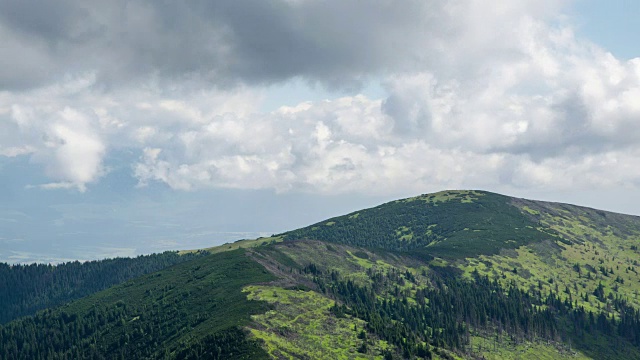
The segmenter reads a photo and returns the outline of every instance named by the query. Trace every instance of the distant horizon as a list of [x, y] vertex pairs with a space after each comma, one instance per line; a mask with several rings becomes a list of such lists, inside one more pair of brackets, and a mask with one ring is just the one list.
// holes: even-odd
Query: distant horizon
[[177, 240], [169, 242], [161, 241], [157, 243], [147, 242], [147, 248], [95, 248], [85, 247], [83, 251], [88, 255], [84, 258], [62, 258], [35, 252], [35, 253], [15, 251], [10, 260], [2, 259], [0, 261], [11, 265], [26, 265], [36, 263], [50, 264], [54, 265], [69, 262], [78, 261], [82, 262], [122, 257], [133, 257], [169, 251], [199, 250], [244, 240], [250, 240], [268, 237], [325, 221], [332, 218], [371, 208], [390, 202], [426, 195], [444, 192], [471, 191], [489, 192], [513, 198], [567, 205], [587, 208], [624, 215], [640, 217], [636, 214], [630, 214], [569, 202], [522, 197], [480, 189], [444, 189], [438, 191], [417, 194], [412, 196], [400, 197], [373, 204], [367, 207], [353, 209], [329, 215], [306, 222], [295, 227], [273, 231], [239, 232], [215, 232], [194, 237], [185, 232], [187, 238], [181, 242]]

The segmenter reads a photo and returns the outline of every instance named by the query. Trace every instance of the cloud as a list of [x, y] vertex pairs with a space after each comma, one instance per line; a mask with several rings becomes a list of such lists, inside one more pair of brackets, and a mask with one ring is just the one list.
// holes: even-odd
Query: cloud
[[332, 1], [295, 1], [275, 0], [231, 1], [193, 1], [177, 4], [158, 2], [116, 0], [107, 2], [67, 0], [52, 6], [37, 2], [8, 0], [0, 3], [0, 32], [8, 49], [0, 71], [0, 88], [29, 88], [57, 80], [69, 73], [94, 71], [100, 83], [110, 86], [152, 78], [167, 84], [177, 81], [206, 81], [213, 86], [226, 87], [241, 83], [252, 84], [276, 83], [299, 77], [333, 87], [354, 87], [371, 76], [438, 66], [455, 61], [459, 67], [469, 63], [470, 56], [481, 59], [491, 56], [509, 56], [511, 48], [500, 44], [513, 42], [512, 26], [528, 16], [549, 16], [565, 1], [522, 1], [515, 5], [503, 0], [488, 7], [485, 2], [473, 0], [454, 2], [440, 0], [395, 2], [386, 0], [372, 4], [356, 0]]
[[[210, 188], [267, 189], [329, 193], [358, 192], [388, 194], [438, 188], [479, 187], [551, 188], [637, 186], [640, 179], [636, 154], [640, 151], [640, 59], [622, 60], [574, 34], [570, 20], [561, 14], [568, 1], [497, 1], [488, 6], [481, 0], [446, 1], [366, 2], [276, 1], [243, 2], [222, 1], [175, 4], [114, 1], [89, 5], [69, 0], [56, 9], [37, 8], [28, 2], [4, 2], [0, 7], [0, 29], [17, 55], [5, 59], [0, 75], [0, 111], [0, 155], [29, 157], [42, 166], [53, 182], [44, 187], [75, 187], [82, 190], [108, 172], [106, 160], [110, 151], [126, 149], [140, 155], [131, 168], [141, 187], [157, 181], [179, 190]], [[265, 112], [259, 111], [271, 87], [302, 81], [344, 94]], [[360, 85], [373, 80], [379, 81], [386, 95], [379, 99], [357, 94]], [[42, 71], [29, 71], [33, 61]], [[20, 53], [30, 60], [20, 63]]]
[[33, 163], [42, 165], [47, 176], [56, 182], [42, 185], [45, 189], [76, 188], [83, 192], [88, 184], [97, 181], [109, 171], [104, 161], [110, 150], [139, 149], [155, 143], [168, 145], [178, 136], [185, 136], [213, 117], [229, 114], [243, 116], [252, 113], [263, 97], [259, 91], [238, 88], [232, 91], [211, 91], [195, 90], [187, 93], [186, 98], [166, 95], [156, 87], [144, 87], [140, 89], [124, 89], [108, 93], [95, 88], [95, 74], [87, 73], [67, 78], [60, 83], [25, 92], [7, 92], [0, 96], [0, 152], [3, 156], [30, 156]]
[[[75, 109], [64, 104], [58, 96], [67, 93], [68, 89], [61, 91], [57, 89], [46, 89], [34, 92], [30, 98], [20, 94], [12, 96], [7, 102], [4, 125], [7, 132], [3, 133], [8, 145], [0, 147], [0, 152], [7, 156], [31, 155], [32, 160], [36, 163], [44, 165], [45, 172], [49, 178], [60, 181], [59, 183], [47, 184], [44, 188], [64, 188], [75, 187], [84, 192], [86, 184], [95, 181], [104, 173], [103, 162], [107, 147], [102, 138], [98, 116], [90, 109]], [[18, 146], [10, 144], [17, 141]], [[39, 100], [41, 95], [46, 100]]]

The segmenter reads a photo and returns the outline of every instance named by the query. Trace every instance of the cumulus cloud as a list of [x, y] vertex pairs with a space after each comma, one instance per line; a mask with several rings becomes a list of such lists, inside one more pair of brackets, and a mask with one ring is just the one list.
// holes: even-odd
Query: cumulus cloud
[[[31, 156], [54, 182], [47, 187], [75, 187], [82, 190], [109, 171], [104, 159], [113, 149], [132, 149], [140, 157], [130, 168], [141, 186], [158, 181], [181, 191], [211, 187], [313, 191], [325, 193], [358, 192], [385, 194], [439, 188], [474, 187], [550, 188], [636, 186], [640, 180], [637, 160], [640, 144], [640, 59], [621, 60], [574, 34], [569, 20], [560, 14], [567, 1], [493, 1], [490, 6], [479, 0], [446, 1], [442, 0], [368, 3], [354, 0], [335, 2], [314, 1], [192, 2], [174, 5], [142, 1], [87, 4], [69, 0], [56, 9], [36, 8], [28, 2], [3, 2], [0, 7], [0, 34], [6, 34], [17, 56], [1, 59], [7, 66], [0, 67], [0, 86], [8, 90], [0, 93], [0, 156]], [[271, 85], [302, 80], [329, 89], [349, 89], [350, 95], [306, 102], [266, 112], [260, 110]], [[357, 95], [360, 84], [373, 78], [380, 82], [386, 94], [380, 99]]]
[[103, 170], [102, 165], [102, 159], [105, 153], [106, 149], [97, 131], [93, 126], [92, 121], [87, 115], [69, 108], [62, 109], [53, 114], [53, 118], [49, 119], [46, 124], [31, 124], [39, 120], [31, 118], [32, 114], [25, 118], [20, 106], [14, 106], [14, 120], [19, 123], [26, 120], [27, 124], [23, 127], [40, 132], [41, 140], [31, 145], [25, 145], [23, 153], [34, 153], [33, 160], [44, 165], [46, 173], [50, 178], [63, 181], [55, 184], [47, 184], [48, 188], [67, 188], [75, 186], [81, 191], [85, 191], [85, 184], [90, 183], [99, 178]]

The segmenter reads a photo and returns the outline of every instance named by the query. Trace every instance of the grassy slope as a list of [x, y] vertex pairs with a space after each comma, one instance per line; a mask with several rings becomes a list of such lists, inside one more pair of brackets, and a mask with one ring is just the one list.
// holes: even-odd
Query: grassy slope
[[[465, 191], [457, 192], [448, 191], [394, 202], [332, 219], [298, 230], [282, 234], [285, 240], [300, 238], [315, 238], [333, 242], [367, 245], [365, 238], [375, 222], [383, 225], [368, 237], [382, 237], [391, 242], [382, 247], [394, 249], [393, 243], [402, 245], [398, 249], [423, 249], [436, 257], [430, 264], [450, 264], [460, 267], [468, 274], [475, 269], [506, 284], [515, 281], [522, 289], [537, 289], [544, 293], [556, 291], [589, 311], [609, 310], [615, 314], [610, 297], [621, 296], [640, 308], [640, 250], [640, 218], [569, 205], [514, 199], [490, 193]], [[355, 281], [367, 281], [361, 270], [371, 266], [368, 260], [360, 259], [347, 250], [345, 259], [326, 260], [328, 251], [320, 249], [286, 253], [300, 263], [317, 262], [321, 259], [331, 262], [327, 266], [341, 269]], [[560, 357], [556, 347], [542, 344], [516, 345], [505, 345], [497, 349], [495, 354], [485, 348], [485, 356], [492, 358], [534, 356]], [[604, 339], [577, 339], [583, 354], [577, 353], [568, 356], [614, 357], [639, 355], [635, 349], [616, 349], [606, 344], [594, 345]], [[447, 230], [438, 232], [437, 227], [444, 228], [442, 222], [434, 223], [419, 207], [438, 208], [439, 218], [450, 216]], [[524, 224], [528, 238], [508, 235], [510, 230], [522, 230]], [[604, 288], [605, 298], [600, 300], [592, 294], [601, 283]], [[398, 213], [417, 212], [422, 216], [423, 225], [417, 224], [416, 218]], [[465, 227], [456, 227], [460, 218], [470, 220]], [[420, 239], [415, 230], [420, 229], [430, 236]], [[396, 218], [388, 222], [377, 218]], [[484, 233], [492, 242], [476, 233]], [[353, 267], [353, 259], [361, 271]], [[421, 266], [412, 269], [418, 274]], [[423, 248], [426, 241], [432, 242]], [[610, 352], [601, 352], [608, 347]], [[383, 266], [379, 263], [372, 266]]]
[[266, 301], [275, 306], [272, 311], [252, 317], [254, 323], [250, 325], [252, 334], [265, 343], [268, 353], [274, 358], [296, 359], [308, 356], [315, 359], [362, 359], [381, 358], [380, 351], [388, 347], [386, 343], [370, 336], [371, 350], [366, 354], [357, 353], [357, 349], [364, 341], [357, 338], [358, 329], [363, 329], [364, 321], [350, 317], [338, 319], [328, 311], [336, 302], [322, 294], [311, 290], [314, 286], [311, 280], [298, 272], [301, 268], [321, 258], [323, 263], [330, 262], [349, 272], [356, 278], [362, 275], [356, 261], [345, 259], [346, 253], [339, 246], [333, 247], [320, 242], [303, 241], [280, 243], [274, 246], [255, 248], [253, 257], [279, 276], [280, 280], [267, 286], [250, 286], [245, 288], [248, 298]]
[[359, 354], [356, 350], [363, 340], [358, 339], [358, 329], [364, 329], [365, 321], [349, 317], [337, 319], [329, 311], [330, 307], [334, 305], [334, 301], [316, 292], [293, 289], [285, 289], [275, 286], [250, 286], [244, 289], [248, 294], [248, 298], [266, 301], [274, 305], [274, 309], [264, 314], [254, 315], [253, 319], [256, 324], [251, 327], [251, 331], [254, 336], [264, 341], [269, 355], [275, 358], [287, 358], [298, 359], [307, 356], [314, 359], [360, 359], [381, 358], [380, 351], [388, 347], [384, 341], [376, 340], [369, 354]]
[[[463, 268], [468, 272], [477, 269], [482, 273], [497, 278], [502, 278], [504, 283], [514, 280], [523, 288], [537, 288], [547, 292], [551, 289], [571, 292], [572, 299], [589, 310], [607, 307], [607, 301], [600, 301], [592, 294], [599, 284], [603, 284], [605, 294], [611, 293], [621, 295], [640, 308], [640, 251], [634, 249], [640, 245], [640, 221], [635, 217], [596, 211], [595, 210], [558, 204], [539, 203], [527, 201], [520, 204], [537, 217], [541, 224], [555, 230], [559, 235], [557, 239], [537, 244], [533, 244], [509, 251], [503, 251], [497, 255], [467, 259]], [[605, 221], [606, 217], [614, 218], [615, 228]], [[577, 295], [590, 294], [588, 301]], [[606, 269], [606, 274], [600, 268]]]
[[[342, 359], [381, 358], [381, 350], [392, 347], [371, 334], [367, 335], [369, 348], [366, 354], [357, 353], [356, 349], [362, 344], [355, 330], [364, 328], [362, 320], [352, 318], [338, 319], [327, 311], [334, 301], [316, 292], [291, 288], [292, 284], [309, 284], [312, 275], [299, 274], [297, 270], [312, 263], [317, 265], [322, 271], [337, 271], [343, 279], [349, 279], [361, 285], [371, 285], [367, 270], [402, 273], [410, 271], [416, 279], [415, 284], [407, 280], [399, 287], [402, 292], [413, 294], [420, 288], [430, 286], [428, 279], [424, 274], [432, 271], [429, 265], [414, 258], [391, 253], [357, 248], [336, 244], [305, 240], [278, 244], [274, 247], [256, 249], [256, 256], [267, 254], [261, 261], [272, 262], [268, 267], [283, 272], [282, 277], [289, 276], [288, 282], [266, 286], [249, 286], [244, 289], [250, 298], [265, 300], [275, 305], [274, 310], [265, 314], [253, 316], [254, 323], [250, 326], [253, 335], [264, 341], [270, 355], [276, 358], [296, 359], [303, 354], [312, 354], [312, 358]], [[477, 349], [477, 344], [493, 344], [493, 336], [476, 334], [470, 354], [456, 354], [440, 349], [454, 358], [471, 358], [476, 355], [492, 359], [508, 358], [519, 359], [589, 359], [582, 352], [574, 350], [569, 351], [561, 344], [541, 342], [526, 342], [514, 344], [503, 338], [494, 346]], [[397, 284], [388, 283], [384, 297], [394, 299], [393, 290]]]
[[[516, 205], [538, 220], [540, 224], [557, 232], [558, 236], [553, 240], [521, 247], [515, 250], [502, 251], [501, 254], [467, 259], [458, 265], [468, 273], [476, 269], [481, 273], [500, 280], [504, 284], [514, 282], [524, 289], [537, 289], [543, 293], [554, 291], [589, 311], [596, 312], [606, 308], [612, 314], [616, 314], [611, 297], [620, 296], [633, 304], [636, 308], [640, 308], [640, 252], [636, 247], [640, 246], [640, 218], [569, 205], [521, 200], [516, 200]], [[592, 339], [580, 344], [584, 352], [596, 358], [602, 355], [602, 347], [598, 351], [592, 342], [597, 341]], [[600, 283], [604, 287], [605, 299], [599, 299], [593, 294]], [[611, 351], [607, 356], [614, 357], [624, 353], [625, 349], [616, 349], [610, 345]]]

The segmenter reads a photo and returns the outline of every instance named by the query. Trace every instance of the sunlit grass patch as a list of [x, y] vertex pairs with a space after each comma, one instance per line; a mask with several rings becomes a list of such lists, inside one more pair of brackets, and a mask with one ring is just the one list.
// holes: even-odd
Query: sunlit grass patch
[[478, 355], [487, 360], [546, 360], [567, 359], [584, 360], [591, 359], [580, 352], [570, 348], [566, 345], [560, 346], [556, 344], [544, 341], [536, 342], [531, 342], [527, 341], [523, 342], [515, 343], [505, 339], [498, 341], [495, 337], [487, 338], [489, 337], [471, 336], [471, 344], [474, 354]]
[[[271, 286], [250, 285], [244, 288], [248, 299], [265, 301], [271, 304], [274, 309], [263, 314], [251, 316], [255, 324], [250, 326], [250, 331], [255, 337], [264, 341], [267, 352], [274, 358], [298, 359], [303, 357], [314, 359], [381, 359], [381, 351], [388, 348], [388, 344], [368, 334], [366, 340], [362, 340], [358, 336], [365, 327], [365, 321], [347, 316], [343, 318], [336, 318], [329, 310], [336, 302], [313, 291], [289, 290]], [[369, 346], [366, 355], [357, 352], [363, 341], [367, 341]]]

